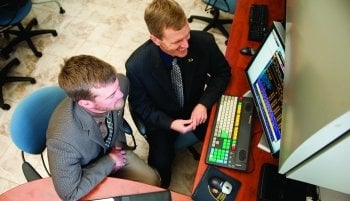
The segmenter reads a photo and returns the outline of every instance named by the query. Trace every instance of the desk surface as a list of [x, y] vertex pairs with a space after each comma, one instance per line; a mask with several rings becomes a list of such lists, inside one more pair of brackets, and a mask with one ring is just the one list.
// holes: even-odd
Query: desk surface
[[[38, 180], [37, 180], [23, 184], [11, 189], [4, 193], [0, 195], [0, 201], [16, 201], [21, 200], [32, 201], [46, 201], [48, 200], [53, 201], [57, 201], [61, 200], [58, 196], [54, 188], [52, 180], [50, 177]], [[95, 199], [106, 198], [115, 196], [120, 195], [124, 195], [140, 193], [160, 191], [164, 189], [158, 187], [145, 184], [133, 181], [121, 179], [116, 178], [108, 177], [85, 197], [81, 200], [90, 200]], [[189, 197], [175, 192], [171, 192], [172, 200], [177, 201], [188, 201], [193, 200]]]
[[[248, 46], [255, 48], [259, 47], [259, 42], [248, 41], [248, 35], [249, 25], [248, 21], [249, 15], [249, 11], [251, 4], [264, 4], [268, 5], [269, 11], [269, 24], [271, 25], [273, 20], [283, 20], [285, 16], [285, 0], [238, 0], [236, 9], [229, 37], [225, 56], [231, 66], [232, 78], [225, 93], [227, 94], [241, 96], [249, 89], [249, 85], [246, 79], [245, 70], [252, 56], [245, 56], [240, 54], [240, 48]], [[265, 163], [277, 164], [278, 160], [274, 159], [271, 154], [268, 153], [257, 148], [262, 132], [262, 128], [260, 123], [256, 116], [253, 122], [253, 127], [251, 145], [251, 152], [249, 156], [248, 172], [245, 172], [223, 168], [218, 168], [227, 174], [239, 180], [242, 184], [237, 196], [236, 200], [241, 201], [245, 201], [256, 200], [257, 191], [259, 182], [260, 172], [261, 166]], [[206, 153], [210, 138], [210, 134], [214, 123], [214, 115], [211, 115], [205, 140], [204, 141], [200, 160], [194, 183], [193, 189], [197, 186], [207, 166], [205, 162]], [[212, 114], [215, 114], [216, 107], [213, 107]]]

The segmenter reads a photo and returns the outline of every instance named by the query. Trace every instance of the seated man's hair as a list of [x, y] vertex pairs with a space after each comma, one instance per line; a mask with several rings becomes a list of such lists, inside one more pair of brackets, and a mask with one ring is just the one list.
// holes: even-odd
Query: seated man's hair
[[76, 101], [83, 100], [93, 100], [93, 96], [89, 90], [94, 87], [97, 88], [102, 87], [114, 82], [116, 78], [117, 73], [114, 67], [106, 62], [93, 56], [87, 55], [77, 55], [79, 56], [74, 56], [65, 61], [58, 78], [58, 82], [60, 87], [66, 92], [69, 97]]

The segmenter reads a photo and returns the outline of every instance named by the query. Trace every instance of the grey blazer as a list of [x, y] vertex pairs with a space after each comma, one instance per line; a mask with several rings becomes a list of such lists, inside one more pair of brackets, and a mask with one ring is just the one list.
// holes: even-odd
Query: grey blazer
[[[69, 98], [65, 98], [55, 110], [51, 118], [47, 132], [47, 148], [49, 164], [55, 188], [59, 196], [64, 200], [77, 200], [85, 195], [89, 192], [107, 176], [110, 174], [114, 166], [114, 161], [107, 155], [108, 151], [96, 122], [90, 114]], [[122, 130], [123, 114], [123, 110], [113, 112], [115, 132], [112, 139], [112, 144], [126, 141], [125, 134]], [[119, 83], [126, 99], [129, 83], [125, 76], [118, 74]]]

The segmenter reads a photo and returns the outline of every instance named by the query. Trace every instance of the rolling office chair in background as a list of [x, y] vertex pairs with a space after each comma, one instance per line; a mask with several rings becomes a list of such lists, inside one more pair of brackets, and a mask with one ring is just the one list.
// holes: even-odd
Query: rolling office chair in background
[[188, 18], [188, 21], [191, 22], [195, 19], [201, 20], [206, 22], [209, 23], [203, 30], [203, 31], [207, 31], [211, 29], [212, 28], [218, 28], [227, 39], [229, 36], [229, 32], [225, 29], [223, 25], [226, 24], [230, 24], [232, 23], [232, 19], [220, 19], [220, 13], [221, 11], [226, 12], [233, 14], [235, 10], [236, 6], [236, 1], [238, 0], [203, 0], [203, 2], [207, 4], [205, 10], [205, 11], [209, 11], [213, 16], [213, 18], [206, 17], [202, 16], [192, 15]]
[[[10, 132], [12, 140], [17, 147], [21, 150], [22, 158], [22, 170], [27, 181], [30, 181], [42, 178], [42, 177], [38, 172], [25, 158], [25, 153], [35, 155], [40, 154], [41, 156], [42, 163], [48, 176], [51, 176], [43, 153], [46, 147], [46, 132], [51, 115], [56, 107], [66, 96], [65, 92], [57, 86], [51, 86], [39, 89], [30, 94], [21, 101], [16, 108], [11, 119], [10, 126]], [[132, 130], [129, 124], [124, 119], [124, 131], [128, 134], [132, 134]], [[134, 142], [132, 149], [136, 149], [136, 143], [133, 137]]]
[[[194, 159], [198, 161], [200, 159], [200, 155], [197, 151], [192, 145], [199, 141], [195, 137], [193, 133], [193, 137], [189, 139], [190, 138], [178, 138], [176, 143], [175, 144], [175, 149], [179, 149], [183, 147], [185, 145], [193, 156]], [[129, 105], [129, 110], [134, 123], [135, 123], [137, 129], [142, 136], [147, 140], [147, 132], [146, 127], [143, 121], [140, 116], [135, 113], [132, 108], [130, 104]], [[178, 148], [176, 148], [176, 144], [180, 144], [182, 146]], [[180, 135], [183, 136], [185, 135]]]
[[[47, 34], [52, 34], [53, 36], [57, 36], [56, 30], [32, 30], [33, 26], [38, 24], [37, 18], [33, 18], [25, 28], [21, 22], [29, 13], [32, 7], [32, 0], [0, 0], [0, 27], [10, 27], [3, 31], [5, 37], [8, 38], [12, 35], [17, 36], [11, 40], [1, 51], [1, 55], [6, 59], [8, 59], [10, 54], [13, 50], [16, 45], [22, 41], [26, 41], [29, 46], [32, 50], [35, 56], [39, 57], [43, 56], [41, 52], [37, 50], [32, 41], [31, 38], [38, 35]], [[13, 30], [12, 27], [17, 27], [19, 30]]]
[[20, 61], [16, 58], [15, 58], [13, 59], [3, 67], [0, 70], [0, 107], [5, 110], [9, 110], [10, 109], [10, 105], [5, 103], [3, 97], [3, 93], [2, 89], [5, 84], [11, 82], [29, 82], [35, 85], [36, 81], [34, 78], [28, 77], [13, 76], [9, 76], [7, 75], [11, 68], [20, 64]]

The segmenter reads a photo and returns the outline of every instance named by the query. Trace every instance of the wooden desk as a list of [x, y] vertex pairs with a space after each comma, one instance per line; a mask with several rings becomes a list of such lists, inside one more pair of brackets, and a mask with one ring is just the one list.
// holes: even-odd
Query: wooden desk
[[[240, 54], [240, 48], [248, 46], [255, 48], [259, 47], [259, 42], [248, 41], [248, 36], [249, 22], [248, 24], [250, 6], [253, 4], [264, 4], [268, 5], [269, 11], [269, 24], [271, 25], [273, 20], [283, 20], [285, 16], [285, 0], [238, 0], [236, 9], [231, 27], [230, 35], [228, 42], [225, 56], [231, 66], [232, 78], [225, 93], [233, 95], [242, 95], [250, 88], [244, 72], [252, 56], [245, 56]], [[249, 163], [247, 172], [223, 168], [219, 168], [224, 172], [239, 180], [242, 184], [237, 196], [236, 200], [241, 201], [257, 200], [257, 191], [259, 180], [261, 166], [265, 163], [277, 164], [278, 160], [274, 159], [271, 154], [263, 151], [256, 147], [259, 141], [262, 133], [262, 127], [256, 116], [253, 122], [253, 130], [251, 144], [251, 153], [249, 156]], [[209, 142], [209, 138], [214, 122], [214, 115], [212, 115], [209, 120], [209, 125], [204, 142], [200, 160], [195, 179], [193, 189], [196, 187], [204, 172], [207, 167], [205, 160], [207, 149]], [[213, 107], [212, 114], [215, 114], [216, 107]]]
[[[4, 193], [0, 195], [0, 201], [16, 201], [20, 200], [31, 201], [59, 201], [61, 200], [58, 196], [54, 188], [53, 183], [51, 177], [37, 180], [23, 184], [11, 189]], [[92, 191], [86, 196], [81, 200], [88, 200], [111, 197], [119, 195], [125, 195], [139, 193], [151, 192], [165, 190], [158, 187], [145, 184], [133, 181], [121, 179], [116, 178], [108, 177]], [[175, 201], [188, 201], [193, 200], [189, 197], [175, 192], [171, 192], [172, 199]]]

